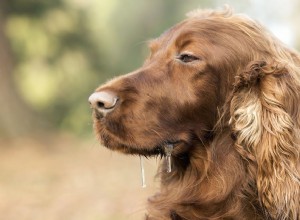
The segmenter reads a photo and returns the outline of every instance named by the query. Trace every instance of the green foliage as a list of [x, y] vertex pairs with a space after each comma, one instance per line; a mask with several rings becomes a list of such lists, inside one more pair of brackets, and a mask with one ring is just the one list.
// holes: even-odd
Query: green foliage
[[24, 1], [12, 1], [10, 7], [10, 14], [7, 24], [6, 32], [10, 39], [12, 48], [14, 52], [17, 65], [14, 72], [14, 77], [20, 91], [26, 100], [49, 121], [55, 126], [82, 133], [90, 127], [90, 113], [87, 101], [87, 97], [97, 85], [97, 78], [106, 77], [105, 74], [101, 74], [105, 66], [101, 61], [101, 50], [95, 41], [90, 36], [87, 23], [87, 12], [79, 8], [72, 8], [65, 2], [63, 5], [61, 1], [54, 1], [50, 4], [37, 1], [26, 2], [26, 7], [23, 7]]
[[39, 0], [9, 0], [8, 2], [7, 9], [6, 9], [8, 13], [22, 15], [34, 17], [40, 17], [51, 8], [55, 8], [60, 6], [64, 3], [60, 0], [43, 1]]

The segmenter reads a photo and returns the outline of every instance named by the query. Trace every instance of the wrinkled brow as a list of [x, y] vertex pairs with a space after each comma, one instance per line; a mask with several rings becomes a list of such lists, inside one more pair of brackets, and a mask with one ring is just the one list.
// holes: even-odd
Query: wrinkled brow
[[150, 50], [151, 54], [155, 53], [155, 51], [157, 51], [160, 46], [161, 42], [158, 42], [161, 40], [157, 39], [152, 39], [154, 40], [151, 40], [148, 42], [148, 46]]
[[157, 50], [165, 45], [166, 46], [171, 40], [176, 38], [181, 31], [181, 27], [187, 22], [185, 21], [181, 23], [174, 26], [167, 30], [163, 33], [162, 32], [161, 36], [155, 39], [149, 41], [148, 46], [150, 49], [151, 53], [155, 53]]
[[179, 37], [181, 38], [176, 39], [175, 44], [176, 48], [181, 49], [185, 48], [186, 47], [190, 44], [194, 42], [193, 41], [192, 38], [188, 38], [185, 36], [183, 37]]

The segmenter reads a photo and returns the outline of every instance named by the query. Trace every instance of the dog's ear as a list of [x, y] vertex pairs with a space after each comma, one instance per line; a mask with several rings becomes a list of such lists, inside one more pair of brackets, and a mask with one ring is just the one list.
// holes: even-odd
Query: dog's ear
[[248, 161], [249, 174], [255, 179], [257, 187], [258, 196], [262, 206], [273, 219], [300, 219], [300, 168], [299, 164], [300, 148], [299, 144], [300, 134], [300, 90], [299, 83], [300, 71], [295, 66], [291, 66], [277, 62], [268, 63], [264, 61], [256, 61], [250, 63], [245, 70], [238, 75], [235, 80], [232, 98], [230, 104], [230, 122], [236, 141], [235, 145], [242, 157]]

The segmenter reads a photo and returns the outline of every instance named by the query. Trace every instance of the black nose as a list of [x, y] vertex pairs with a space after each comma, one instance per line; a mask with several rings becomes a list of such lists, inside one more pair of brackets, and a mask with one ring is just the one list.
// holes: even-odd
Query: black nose
[[104, 91], [99, 91], [101, 92], [96, 92], [91, 95], [88, 100], [92, 108], [103, 114], [104, 116], [108, 113], [114, 110], [115, 107], [118, 101], [118, 97], [112, 92]]

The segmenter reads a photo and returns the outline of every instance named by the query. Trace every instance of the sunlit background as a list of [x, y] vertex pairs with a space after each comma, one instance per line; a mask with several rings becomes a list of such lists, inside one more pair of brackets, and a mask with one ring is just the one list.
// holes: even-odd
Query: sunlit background
[[300, 2], [296, 0], [227, 0], [91, 0], [0, 0], [0, 7], [0, 219], [9, 220], [109, 220], [142, 219], [145, 211], [145, 203], [147, 196], [154, 192], [159, 183], [154, 177], [158, 162], [154, 160], [146, 161], [147, 189], [141, 189], [138, 158], [125, 156], [111, 152], [101, 146], [93, 136], [91, 114], [87, 99], [96, 87], [112, 77], [132, 71], [141, 65], [148, 52], [147, 40], [156, 37], [166, 29], [185, 18], [185, 13], [197, 8], [220, 8], [226, 3], [239, 13], [245, 13], [267, 26], [276, 36], [291, 47], [300, 49]]

